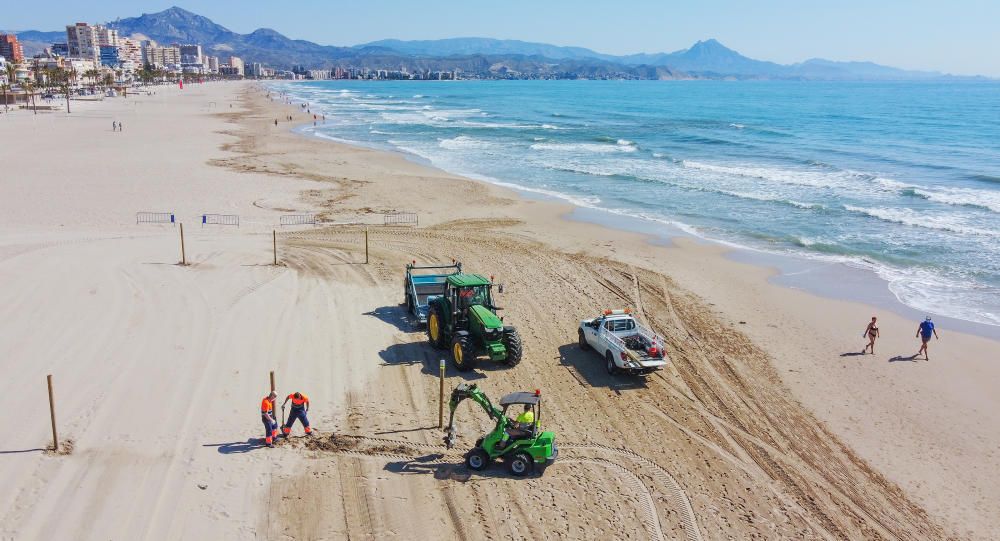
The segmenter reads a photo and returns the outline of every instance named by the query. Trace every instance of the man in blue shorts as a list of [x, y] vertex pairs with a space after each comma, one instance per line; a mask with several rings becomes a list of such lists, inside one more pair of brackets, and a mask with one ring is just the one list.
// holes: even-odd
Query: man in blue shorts
[[926, 316], [926, 320], [919, 324], [916, 336], [920, 337], [922, 341], [921, 346], [917, 354], [923, 353], [925, 357], [925, 360], [929, 360], [928, 351], [928, 344], [933, 334], [933, 337], [939, 339], [934, 325], [930, 316]]

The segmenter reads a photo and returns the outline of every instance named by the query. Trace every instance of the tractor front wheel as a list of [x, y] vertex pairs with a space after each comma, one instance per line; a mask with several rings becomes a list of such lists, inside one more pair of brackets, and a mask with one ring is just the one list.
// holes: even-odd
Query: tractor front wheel
[[470, 338], [466, 335], [461, 334], [455, 336], [452, 342], [452, 354], [455, 365], [458, 370], [463, 372], [474, 369], [476, 365], [476, 353], [473, 348]]
[[432, 304], [429, 308], [427, 327], [427, 332], [429, 341], [432, 347], [436, 349], [444, 349], [446, 345], [444, 338], [444, 321], [440, 310], [437, 305]]
[[509, 366], [515, 366], [521, 362], [523, 353], [523, 344], [518, 332], [514, 327], [504, 328], [503, 341], [507, 354], [507, 356], [504, 362]]
[[487, 452], [480, 447], [476, 447], [469, 452], [466, 457], [466, 465], [471, 469], [475, 471], [481, 471], [487, 468], [490, 462], [490, 458]]
[[534, 460], [527, 452], [517, 452], [512, 455], [508, 462], [508, 468], [511, 473], [516, 476], [524, 476], [530, 474], [534, 467]]

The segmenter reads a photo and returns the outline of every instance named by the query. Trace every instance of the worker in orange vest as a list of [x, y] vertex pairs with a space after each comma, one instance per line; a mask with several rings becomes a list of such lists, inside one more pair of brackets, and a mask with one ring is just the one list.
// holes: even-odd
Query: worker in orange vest
[[312, 431], [306, 415], [310, 406], [309, 398], [305, 395], [299, 392], [288, 395], [283, 403], [283, 408], [291, 399], [292, 405], [287, 422], [282, 427], [283, 436], [287, 437], [291, 432], [291, 428], [296, 419], [300, 420], [307, 435], [311, 435]]
[[274, 447], [274, 440], [278, 435], [278, 424], [274, 416], [274, 404], [277, 394], [272, 390], [270, 394], [263, 399], [261, 405], [261, 413], [262, 419], [265, 429], [265, 442], [268, 447]]

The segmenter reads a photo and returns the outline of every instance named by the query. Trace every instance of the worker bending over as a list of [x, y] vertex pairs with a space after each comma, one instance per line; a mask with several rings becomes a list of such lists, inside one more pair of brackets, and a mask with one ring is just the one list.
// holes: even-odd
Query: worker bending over
[[274, 402], [277, 396], [275, 392], [271, 391], [269, 395], [264, 398], [261, 404], [261, 416], [265, 431], [265, 442], [268, 447], [274, 447], [274, 440], [278, 435], [278, 424], [274, 416]]
[[291, 433], [291, 429], [296, 419], [300, 420], [307, 435], [311, 435], [312, 431], [307, 416], [310, 402], [307, 396], [299, 392], [288, 395], [283, 403], [283, 408], [291, 399], [292, 403], [291, 410], [286, 424], [282, 426], [282, 432], [286, 437]]

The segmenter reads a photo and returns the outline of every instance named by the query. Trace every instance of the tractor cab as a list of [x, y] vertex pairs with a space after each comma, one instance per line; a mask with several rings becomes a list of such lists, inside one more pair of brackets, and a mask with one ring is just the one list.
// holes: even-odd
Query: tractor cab
[[456, 274], [448, 277], [446, 286], [445, 295], [450, 301], [454, 311], [463, 313], [474, 306], [483, 306], [495, 312], [495, 307], [493, 303], [491, 292], [492, 282], [481, 275], [475, 274]]

